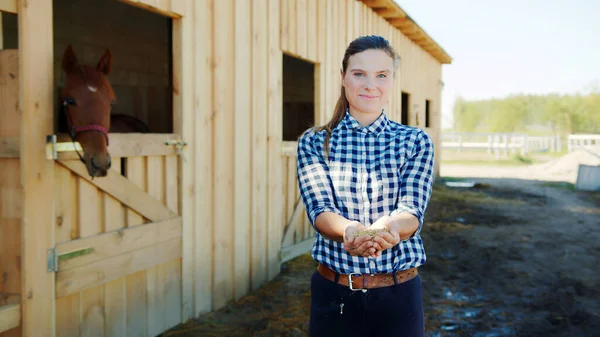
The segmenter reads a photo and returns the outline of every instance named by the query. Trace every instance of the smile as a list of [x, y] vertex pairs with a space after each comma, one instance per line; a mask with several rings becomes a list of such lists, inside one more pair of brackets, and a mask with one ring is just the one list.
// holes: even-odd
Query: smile
[[378, 96], [364, 95], [358, 95], [362, 98], [368, 100], [373, 100], [378, 98]]

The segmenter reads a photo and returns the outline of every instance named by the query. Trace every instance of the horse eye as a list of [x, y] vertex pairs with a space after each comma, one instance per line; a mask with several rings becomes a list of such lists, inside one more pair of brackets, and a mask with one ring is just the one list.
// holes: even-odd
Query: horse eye
[[72, 98], [67, 98], [66, 97], [65, 102], [68, 104], [72, 106], [75, 106], [76, 104], [75, 100]]

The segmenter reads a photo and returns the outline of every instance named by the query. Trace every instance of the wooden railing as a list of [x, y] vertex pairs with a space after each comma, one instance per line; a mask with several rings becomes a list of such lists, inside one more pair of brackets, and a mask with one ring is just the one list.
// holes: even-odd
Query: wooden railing
[[544, 137], [529, 136], [524, 133], [442, 133], [442, 148], [447, 149], [452, 149], [457, 151], [484, 150], [499, 157], [502, 155], [506, 156], [510, 153], [516, 153], [517, 151], [522, 155], [535, 151], [556, 152], [562, 152], [561, 136], [542, 136]]

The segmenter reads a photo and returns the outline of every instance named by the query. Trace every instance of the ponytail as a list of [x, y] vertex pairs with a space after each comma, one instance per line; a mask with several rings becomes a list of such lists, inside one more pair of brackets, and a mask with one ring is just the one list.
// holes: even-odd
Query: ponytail
[[317, 131], [321, 131], [325, 130], [326, 132], [325, 138], [323, 146], [325, 157], [328, 158], [329, 154], [329, 141], [333, 130], [337, 125], [344, 117], [349, 105], [348, 101], [345, 94], [345, 89], [342, 85], [340, 95], [335, 106], [333, 115], [331, 119], [325, 124], [321, 126], [316, 129]]

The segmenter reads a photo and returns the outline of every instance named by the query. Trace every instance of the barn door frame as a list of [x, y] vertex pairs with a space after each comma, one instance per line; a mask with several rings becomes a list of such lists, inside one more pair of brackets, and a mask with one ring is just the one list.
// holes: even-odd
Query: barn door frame
[[[19, 46], [18, 50], [20, 79], [19, 88], [19, 106], [22, 114], [21, 123], [21, 134], [15, 156], [20, 156], [23, 193], [22, 220], [22, 293], [21, 300], [22, 334], [29, 337], [56, 337], [55, 281], [58, 259], [55, 241], [55, 215], [53, 195], [54, 186], [54, 168], [56, 164], [71, 165], [60, 158], [70, 156], [68, 145], [53, 141], [53, 95], [54, 72], [53, 61], [54, 54], [53, 30], [46, 27], [53, 27], [53, 0], [2, 0], [2, 9], [17, 13]], [[173, 18], [173, 117], [174, 134], [182, 136], [180, 140], [170, 140], [184, 157], [192, 158], [193, 150], [193, 111], [194, 107], [193, 70], [193, 4], [191, 0], [166, 1], [126, 0], [113, 0], [122, 1]], [[179, 252], [185, 257], [182, 266], [182, 278], [192, 280], [193, 266], [187, 252], [193, 252], [193, 235], [186, 235], [193, 227], [193, 167], [180, 158], [178, 164], [180, 203], [179, 216], [165, 220], [180, 222], [172, 226], [181, 231], [183, 249]], [[184, 281], [182, 285], [182, 302], [193, 297], [193, 283]], [[193, 316], [192, 303], [182, 303], [181, 322]], [[190, 138], [190, 146], [181, 147], [179, 141]], [[51, 151], [48, 155], [49, 143]]]

